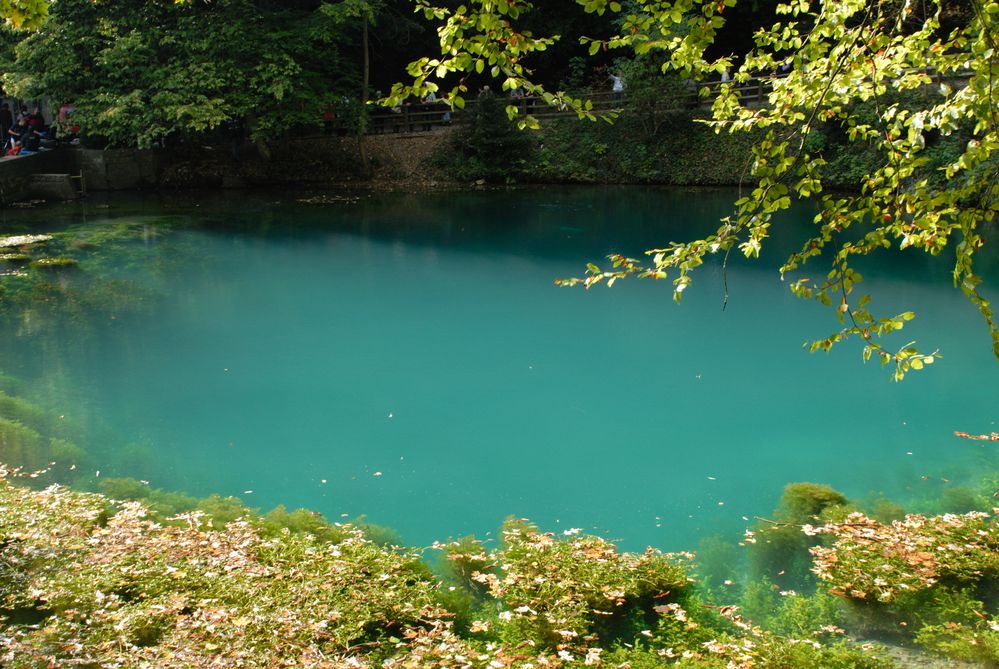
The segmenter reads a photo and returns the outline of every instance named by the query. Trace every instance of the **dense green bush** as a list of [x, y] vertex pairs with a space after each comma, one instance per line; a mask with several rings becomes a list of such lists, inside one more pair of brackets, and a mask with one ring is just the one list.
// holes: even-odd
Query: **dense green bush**
[[742, 135], [717, 134], [696, 120], [703, 117], [697, 110], [644, 108], [627, 106], [613, 123], [579, 121], [573, 118], [556, 119], [548, 122], [539, 133], [539, 149], [529, 168], [532, 181], [544, 182], [665, 184], [670, 185], [731, 185], [739, 183], [749, 163], [752, 138]]
[[529, 174], [534, 147], [534, 141], [530, 134], [519, 130], [507, 116], [506, 105], [509, 101], [499, 97], [487, 90], [464, 112], [463, 123], [450, 140], [444, 144], [433, 157], [434, 164], [456, 179], [464, 181], [483, 180], [494, 183], [509, 183], [520, 180]]

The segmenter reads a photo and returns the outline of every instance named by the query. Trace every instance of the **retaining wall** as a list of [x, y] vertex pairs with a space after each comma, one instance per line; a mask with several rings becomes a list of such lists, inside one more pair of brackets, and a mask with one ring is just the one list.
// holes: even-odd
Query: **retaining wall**
[[63, 150], [51, 150], [23, 156], [7, 157], [0, 159], [0, 204], [8, 204], [15, 201], [28, 199], [30, 195], [29, 186], [32, 175], [43, 173], [77, 173], [72, 152]]

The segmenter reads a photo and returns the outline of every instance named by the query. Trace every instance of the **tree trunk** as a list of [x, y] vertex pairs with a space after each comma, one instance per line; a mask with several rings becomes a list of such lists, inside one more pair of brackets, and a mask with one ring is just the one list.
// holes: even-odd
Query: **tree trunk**
[[368, 18], [365, 14], [362, 18], [362, 56], [363, 60], [362, 73], [361, 110], [358, 121], [357, 134], [357, 140], [363, 178], [369, 179], [371, 175], [369, 159], [367, 153], [366, 138], [369, 91], [369, 51], [368, 28]]

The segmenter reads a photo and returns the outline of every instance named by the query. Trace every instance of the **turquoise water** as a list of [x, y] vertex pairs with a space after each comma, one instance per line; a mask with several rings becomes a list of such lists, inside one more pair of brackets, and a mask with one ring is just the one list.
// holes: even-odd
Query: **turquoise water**
[[[121, 223], [143, 230], [143, 236], [82, 270], [116, 277], [143, 296], [139, 308], [116, 313], [120, 300], [95, 309], [87, 327], [68, 322], [34, 331], [19, 324], [0, 346], [4, 369], [25, 379], [33, 396], [87, 429], [106, 471], [197, 494], [229, 493], [265, 510], [277, 504], [314, 509], [334, 519], [359, 515], [396, 529], [411, 544], [495, 530], [506, 515], [528, 517], [547, 529], [581, 528], [620, 540], [625, 547], [691, 548], [704, 533], [740, 534], [754, 516], [770, 514], [785, 482], [806, 480], [827, 483], [858, 499], [886, 495], [907, 503], [981, 471], [990, 452], [983, 444], [955, 439], [952, 431], [996, 431], [999, 373], [981, 317], [949, 283], [946, 264], [911, 255], [884, 258], [867, 270], [874, 308], [919, 312], [900, 335], [944, 354], [939, 364], [896, 385], [879, 365], [862, 365], [858, 346], [811, 355], [801, 345], [838, 327], [831, 311], [794, 299], [773, 269], [803, 233], [793, 224], [758, 264], [735, 262], [729, 273], [730, 302], [723, 312], [720, 268], [704, 266], [680, 306], [673, 305], [669, 285], [630, 281], [588, 291], [555, 287], [553, 278], [581, 274], [586, 263], [614, 250], [634, 255], [651, 246], [701, 233], [727, 212], [731, 192], [627, 189], [548, 190], [383, 196], [317, 207], [275, 197], [171, 202], [118, 200], [8, 215], [7, 225], [85, 226], [90, 230]], [[987, 292], [998, 285], [995, 258], [984, 260]]]

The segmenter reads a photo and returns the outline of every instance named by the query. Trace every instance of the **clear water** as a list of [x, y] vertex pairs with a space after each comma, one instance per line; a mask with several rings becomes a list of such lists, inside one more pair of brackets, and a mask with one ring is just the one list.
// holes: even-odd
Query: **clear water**
[[[115, 303], [95, 309], [91, 328], [64, 323], [6, 338], [0, 345], [4, 369], [28, 380], [32, 395], [85, 427], [107, 470], [196, 494], [229, 493], [265, 510], [277, 504], [314, 509], [332, 518], [360, 515], [397, 529], [412, 544], [495, 530], [506, 515], [526, 516], [550, 530], [580, 527], [618, 540], [626, 547], [691, 547], [706, 533], [739, 534], [753, 516], [770, 513], [785, 482], [806, 480], [827, 483], [858, 499], [885, 495], [908, 503], [982, 469], [987, 447], [952, 437], [953, 430], [996, 431], [999, 372], [980, 316], [949, 283], [946, 264], [911, 255], [883, 258], [867, 270], [875, 308], [918, 311], [901, 336], [942, 352], [941, 363], [896, 385], [878, 365], [863, 365], [857, 345], [811, 356], [800, 345], [837, 328], [831, 312], [793, 298], [774, 270], [783, 252], [799, 242], [804, 228], [791, 222], [760, 263], [735, 262], [729, 273], [730, 300], [723, 312], [720, 268], [704, 266], [680, 307], [672, 303], [669, 285], [630, 281], [586, 292], [552, 285], [613, 250], [634, 255], [657, 244], [702, 233], [727, 212], [731, 192], [627, 189], [549, 190], [376, 196], [352, 204], [308, 205], [276, 198], [94, 203], [8, 216], [6, 226], [139, 225], [145, 236], [87, 272], [103, 272], [146, 294], [140, 310], [117, 315]], [[986, 289], [996, 294], [998, 262], [985, 258]]]

